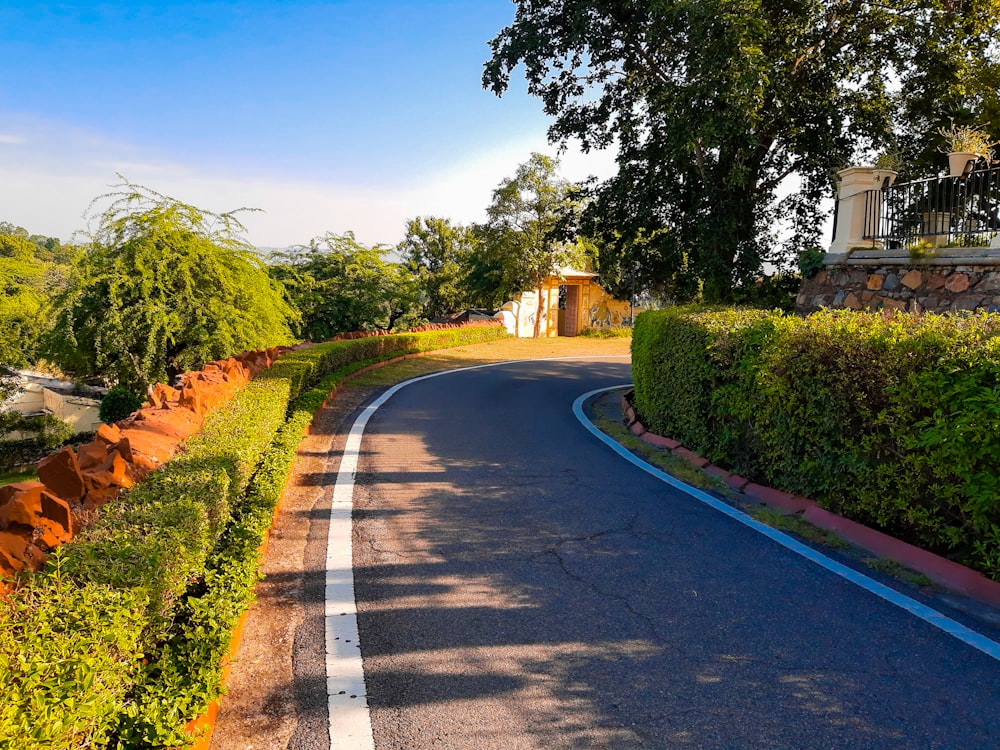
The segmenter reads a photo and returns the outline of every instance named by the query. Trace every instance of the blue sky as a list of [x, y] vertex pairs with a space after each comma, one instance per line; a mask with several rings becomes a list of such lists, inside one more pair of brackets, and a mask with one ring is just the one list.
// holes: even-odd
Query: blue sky
[[[0, 218], [63, 239], [84, 226], [83, 215], [91, 199], [108, 191], [118, 171], [131, 180], [215, 212], [248, 205], [264, 211], [246, 216], [249, 240], [260, 246], [279, 246], [302, 242], [323, 232], [352, 230], [367, 244], [397, 242], [409, 217], [434, 214], [465, 222], [482, 219], [492, 188], [535, 150], [555, 152], [545, 141], [547, 120], [519, 78], [501, 100], [481, 88], [480, 78], [489, 40], [514, 18], [510, 0], [469, 0], [465, 2], [399, 2], [382, 0], [311, 3], [242, 0], [238, 2], [102, 3], [4, 3], [0, 8], [5, 60], [0, 69]], [[582, 155], [572, 149], [563, 156], [563, 174], [570, 179], [613, 172], [611, 154]]]

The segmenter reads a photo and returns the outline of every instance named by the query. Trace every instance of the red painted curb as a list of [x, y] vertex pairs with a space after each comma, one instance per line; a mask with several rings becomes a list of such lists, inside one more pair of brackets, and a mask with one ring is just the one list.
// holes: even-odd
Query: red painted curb
[[726, 470], [714, 465], [709, 465], [704, 467], [704, 471], [723, 480], [731, 474]]
[[722, 480], [731, 488], [741, 493], [749, 484], [749, 480], [739, 475], [731, 474]]
[[915, 571], [923, 574], [936, 583], [994, 606], [1000, 606], [1000, 582], [993, 581], [982, 574], [965, 566], [823, 509], [816, 506], [804, 512], [804, 519], [816, 526], [833, 532], [853, 543], [877, 555], [891, 559]]
[[813, 500], [750, 482], [743, 490], [744, 494], [766, 505], [775, 507], [791, 514], [802, 512], [814, 507], [818, 507]]
[[660, 436], [647, 431], [640, 436], [643, 441], [656, 447], [665, 448], [672, 451], [677, 448], [682, 447], [681, 443], [672, 439]]
[[681, 458], [682, 458], [697, 468], [702, 468], [708, 465], [711, 461], [683, 447], [678, 447], [672, 451], [672, 454]]

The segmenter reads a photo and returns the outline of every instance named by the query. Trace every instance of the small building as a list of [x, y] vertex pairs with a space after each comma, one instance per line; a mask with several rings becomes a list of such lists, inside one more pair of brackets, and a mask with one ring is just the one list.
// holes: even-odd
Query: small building
[[[99, 418], [100, 403], [104, 390], [97, 388], [81, 388], [72, 383], [29, 371], [23, 371], [16, 374], [19, 384], [17, 393], [1, 405], [0, 408], [12, 410], [26, 417], [49, 414], [70, 424], [73, 429], [73, 434], [92, 433], [102, 424]], [[11, 433], [6, 437], [14, 439], [27, 436]]]
[[539, 305], [539, 290], [526, 291], [503, 305], [493, 317], [503, 321], [509, 333], [521, 337], [534, 337], [535, 323], [540, 310], [541, 319], [539, 337], [576, 336], [586, 327], [629, 326], [640, 308], [633, 308], [629, 301], [616, 300], [606, 292], [597, 281], [597, 274], [564, 267], [544, 281], [541, 288], [541, 305]]

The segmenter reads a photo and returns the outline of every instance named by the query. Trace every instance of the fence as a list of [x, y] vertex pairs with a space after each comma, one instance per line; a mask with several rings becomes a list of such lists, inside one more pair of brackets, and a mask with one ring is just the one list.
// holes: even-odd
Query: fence
[[864, 239], [889, 250], [911, 248], [919, 245], [965, 247], [987, 247], [1000, 231], [1000, 166], [972, 171], [958, 177], [937, 177], [887, 186], [865, 192], [864, 211]]

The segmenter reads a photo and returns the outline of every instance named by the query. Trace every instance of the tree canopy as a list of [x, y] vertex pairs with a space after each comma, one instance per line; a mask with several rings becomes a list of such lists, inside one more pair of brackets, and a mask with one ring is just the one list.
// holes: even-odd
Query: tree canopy
[[468, 263], [478, 244], [478, 237], [473, 228], [453, 224], [449, 219], [434, 217], [418, 217], [407, 222], [406, 235], [396, 249], [418, 281], [421, 289], [422, 315], [428, 318], [439, 317], [470, 306], [471, 297], [464, 283]]
[[119, 191], [98, 199], [91, 208], [107, 200], [105, 209], [91, 212], [91, 220], [96, 224], [78, 264], [75, 282], [57, 299], [57, 315], [46, 345], [49, 356], [67, 372], [81, 378], [98, 377], [140, 393], [149, 385], [208, 361], [255, 349], [291, 343], [293, 339], [289, 326], [298, 316], [284, 298], [280, 285], [270, 279], [262, 262], [242, 235], [245, 229], [232, 212], [215, 214], [123, 180]]
[[[766, 261], [781, 263], [791, 250], [818, 243], [821, 198], [830, 194], [833, 172], [853, 158], [886, 147], [900, 148], [908, 158], [926, 157], [937, 124], [977, 119], [997, 103], [999, 1], [893, 0], [876, 4], [862, 0], [663, 0], [623, 3], [594, 0], [516, 1], [516, 18], [491, 41], [492, 56], [484, 68], [483, 85], [501, 96], [518, 66], [523, 64], [529, 92], [540, 98], [552, 120], [550, 139], [563, 143], [577, 138], [585, 149], [618, 147], [618, 175], [594, 187], [587, 215], [603, 253], [665, 285], [683, 288], [693, 275], [710, 302], [730, 298], [733, 286], [753, 281]], [[774, 229], [779, 217], [789, 217], [789, 240], [783, 251], [775, 246]], [[790, 178], [799, 188], [778, 208], [778, 190]]]
[[[487, 210], [488, 222], [479, 228], [481, 246], [470, 260], [469, 284], [482, 296], [489, 296], [493, 307], [521, 292], [539, 288], [543, 281], [563, 266], [580, 260], [579, 245], [574, 241], [568, 241], [565, 232], [567, 214], [572, 212], [571, 185], [558, 175], [558, 159], [534, 152], [528, 161], [518, 166], [514, 176], [504, 179], [493, 192], [493, 199]], [[536, 337], [539, 332], [540, 316], [536, 320]]]
[[385, 260], [387, 248], [379, 246], [369, 247], [358, 242], [351, 231], [343, 234], [329, 233], [291, 251], [275, 255], [271, 260], [270, 273], [286, 287], [291, 301], [302, 313], [301, 332], [309, 340], [322, 341], [342, 332], [365, 330], [404, 328], [414, 325], [420, 318], [420, 282], [406, 266]]

